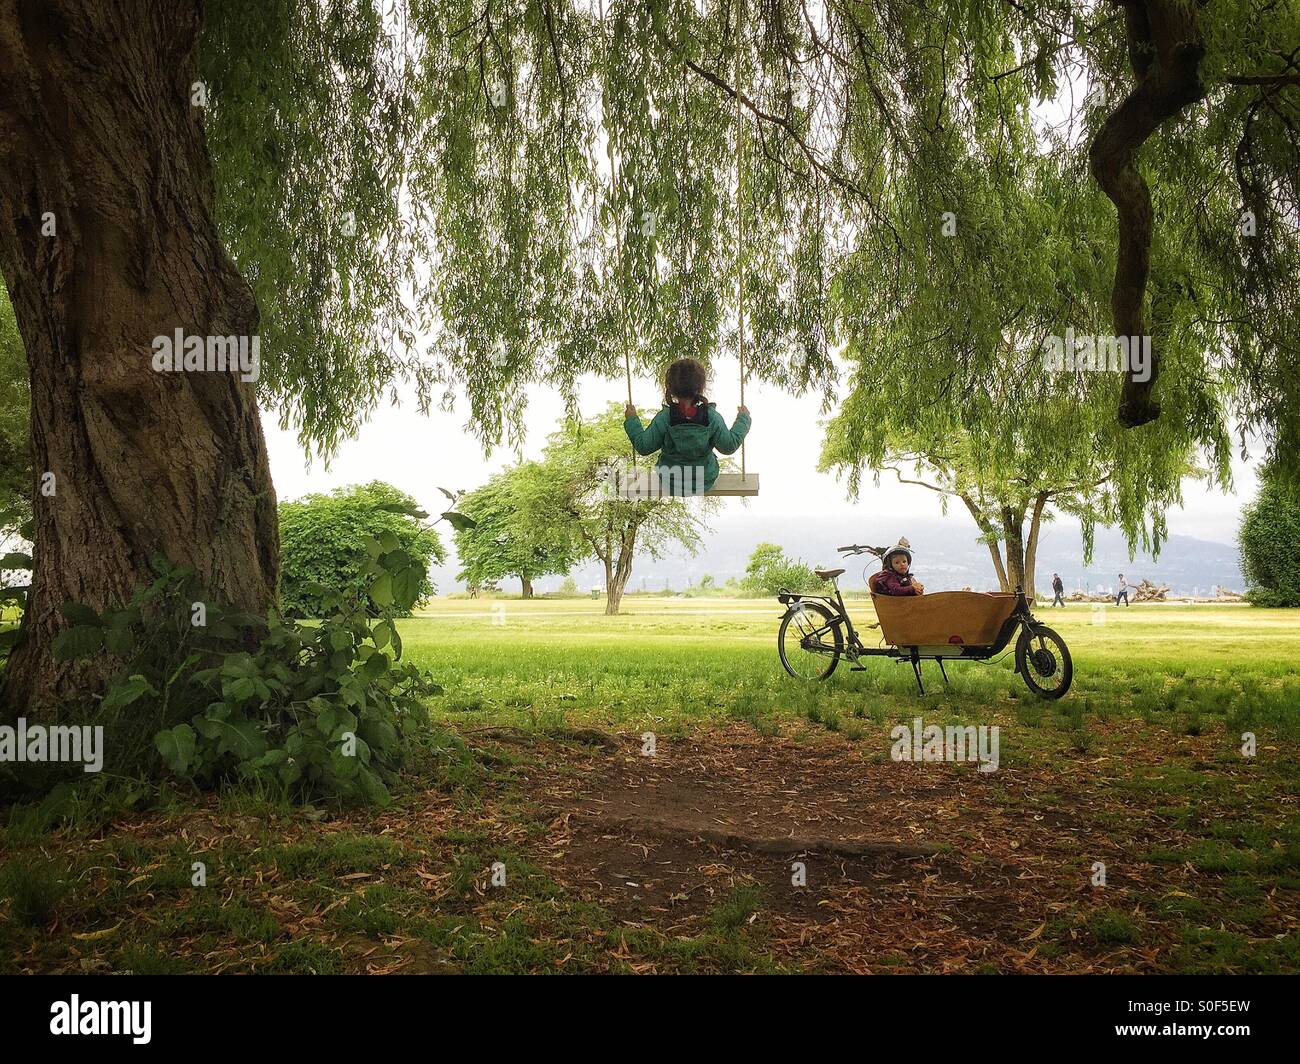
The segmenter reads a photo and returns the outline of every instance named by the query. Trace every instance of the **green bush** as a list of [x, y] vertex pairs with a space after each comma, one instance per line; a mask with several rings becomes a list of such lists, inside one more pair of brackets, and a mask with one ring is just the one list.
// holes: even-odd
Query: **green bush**
[[1238, 536], [1244, 574], [1248, 587], [1247, 598], [1255, 605], [1271, 607], [1300, 607], [1300, 500], [1295, 491], [1284, 484], [1266, 467], [1261, 477], [1259, 495], [1245, 510]]
[[782, 588], [805, 593], [823, 590], [826, 586], [802, 560], [789, 559], [779, 545], [761, 542], [753, 551], [741, 586], [745, 591], [755, 594], [775, 595]]
[[385, 804], [408, 744], [410, 728], [429, 723], [423, 699], [441, 691], [412, 664], [398, 665], [403, 646], [393, 618], [411, 608], [419, 592], [422, 568], [392, 532], [384, 532], [364, 543], [365, 558], [341, 592], [312, 584], [303, 589], [305, 604], [320, 623], [304, 624], [273, 613], [264, 619], [205, 602], [191, 570], [157, 561], [158, 578], [123, 607], [99, 613], [83, 605], [67, 604], [63, 610], [74, 625], [54, 640], [54, 656], [67, 661], [106, 653], [122, 661], [123, 669], [104, 695], [95, 722], [105, 727], [106, 769], [121, 774], [168, 775], [208, 787], [233, 779], [251, 782], [296, 801], [324, 799]]
[[436, 532], [419, 524], [427, 516], [411, 497], [384, 482], [341, 488], [327, 494], [314, 494], [279, 506], [281, 553], [280, 606], [288, 617], [309, 617], [314, 606], [309, 586], [342, 587], [366, 560], [366, 541], [383, 533], [390, 533], [419, 570], [419, 589], [411, 608], [398, 615], [409, 615], [410, 609], [436, 591], [427, 573], [431, 562], [445, 560], [445, 550]]

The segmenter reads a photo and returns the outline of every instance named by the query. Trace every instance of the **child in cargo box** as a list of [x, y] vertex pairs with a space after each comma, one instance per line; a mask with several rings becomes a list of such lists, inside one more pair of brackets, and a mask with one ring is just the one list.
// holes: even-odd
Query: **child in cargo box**
[[872, 590], [878, 594], [897, 596], [922, 595], [924, 591], [924, 585], [910, 574], [911, 551], [907, 546], [896, 545], [885, 552], [882, 558], [883, 570], [872, 579]]

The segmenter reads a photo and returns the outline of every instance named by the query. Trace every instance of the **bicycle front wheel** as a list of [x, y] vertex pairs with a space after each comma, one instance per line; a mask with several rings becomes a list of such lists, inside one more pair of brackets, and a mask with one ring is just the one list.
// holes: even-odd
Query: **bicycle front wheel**
[[804, 602], [794, 606], [783, 616], [778, 635], [778, 648], [781, 661], [788, 674], [798, 679], [815, 680], [827, 679], [834, 671], [843, 652], [843, 635], [836, 615], [823, 604]]
[[1043, 625], [1023, 628], [1017, 641], [1016, 652], [1016, 667], [1030, 691], [1041, 698], [1053, 700], [1063, 697], [1071, 686], [1073, 673], [1072, 658], [1062, 637], [1052, 629]]

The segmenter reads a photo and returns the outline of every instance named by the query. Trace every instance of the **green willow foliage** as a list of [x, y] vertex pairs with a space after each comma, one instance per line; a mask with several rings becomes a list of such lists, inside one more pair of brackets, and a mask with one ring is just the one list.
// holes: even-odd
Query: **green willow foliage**
[[[413, 381], [422, 402], [446, 402], [463, 386], [476, 432], [489, 441], [518, 432], [516, 395], [542, 379], [567, 389], [581, 372], [619, 373], [626, 342], [637, 371], [648, 374], [683, 352], [709, 359], [734, 349], [738, 220], [745, 223], [753, 373], [792, 389], [830, 389], [840, 340], [858, 392], [872, 393], [906, 378], [924, 431], [977, 431], [990, 454], [1055, 443], [1026, 414], [1049, 400], [1086, 407], [1099, 436], [1072, 442], [1107, 450], [1132, 482], [1116, 505], [1131, 533], [1154, 498], [1171, 499], [1190, 448], [1208, 449], [1212, 469], [1225, 476], [1229, 420], [1263, 434], [1291, 463], [1299, 449], [1297, 88], [1229, 83], [1229, 77], [1293, 70], [1300, 4], [1215, 0], [1199, 5], [1207, 98], [1151, 137], [1139, 159], [1153, 190], [1156, 230], [1149, 295], [1151, 328], [1163, 355], [1160, 422], [1128, 434], [1100, 423], [1117, 402], [1116, 378], [1048, 380], [1033, 361], [1043, 335], [1108, 332], [1116, 215], [1088, 172], [1087, 144], [1133, 83], [1121, 9], [1106, 3], [876, 0], [583, 0], [210, 0], [202, 61], [214, 102], [208, 117], [223, 232], [263, 307], [268, 392], [307, 441], [328, 452], [392, 386]], [[883, 439], [868, 425], [843, 453], [849, 464], [871, 459]], [[747, 134], [738, 145], [733, 126], [738, 55]], [[738, 195], [734, 161], [743, 148], [749, 170]], [[1242, 209], [1255, 211], [1256, 235], [1241, 234]], [[941, 232], [942, 212], [956, 216], [956, 234]]]

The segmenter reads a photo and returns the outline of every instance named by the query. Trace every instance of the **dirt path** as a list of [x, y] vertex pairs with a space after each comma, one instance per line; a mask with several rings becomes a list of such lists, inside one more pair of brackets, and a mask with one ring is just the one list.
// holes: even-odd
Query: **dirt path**
[[[862, 748], [832, 735], [812, 742], [764, 737], [742, 725], [680, 742], [659, 741], [656, 757], [645, 757], [631, 740], [613, 752], [568, 750], [534, 771], [525, 785], [549, 820], [543, 859], [550, 873], [573, 893], [604, 905], [630, 926], [652, 925], [664, 935], [697, 934], [711, 909], [748, 883], [762, 887], [757, 913], [777, 957], [795, 966], [860, 971], [1134, 971], [1158, 966], [1159, 948], [1100, 947], [1076, 929], [1092, 910], [1133, 905], [1131, 894], [1153, 870], [1135, 861], [1133, 835], [1115, 830], [1115, 791], [1106, 789], [1107, 757], [1047, 766], [1040, 773], [1008, 767], [984, 775], [968, 765], [867, 761]], [[1130, 827], [1158, 842], [1161, 826], [1140, 808], [1129, 808]], [[1090, 882], [1095, 860], [1108, 865], [1105, 889]], [[797, 862], [803, 865], [805, 885], [796, 884]]]

